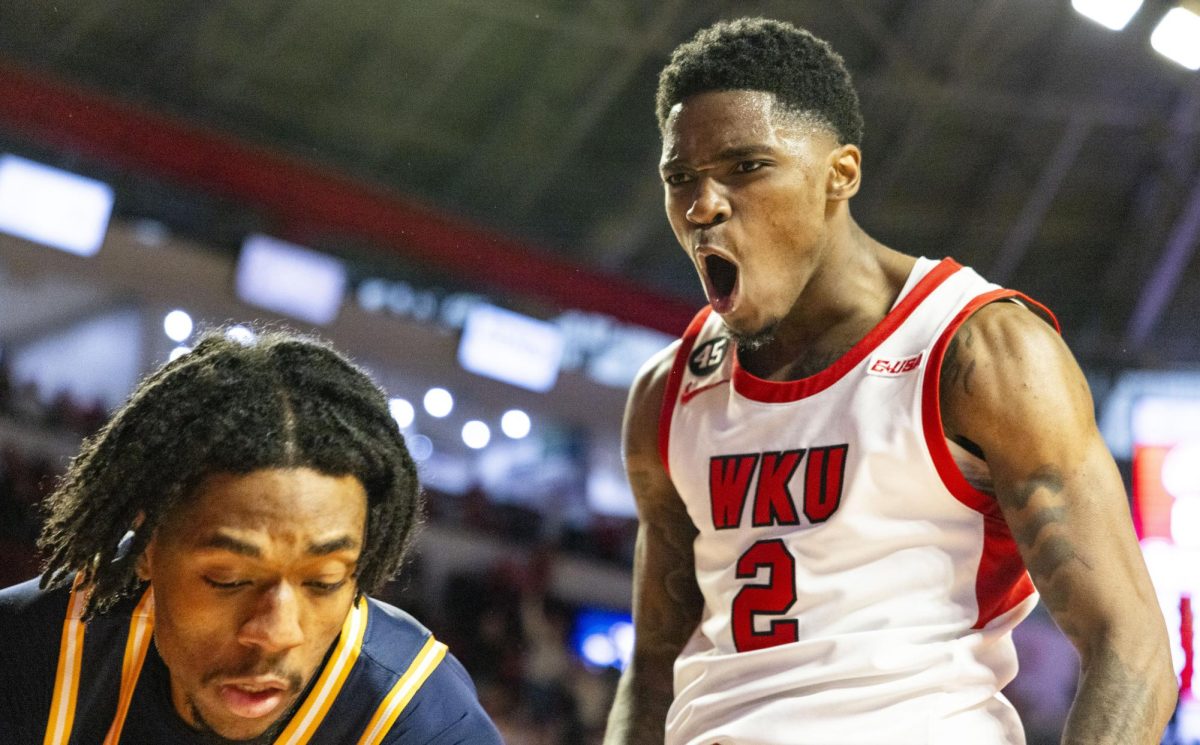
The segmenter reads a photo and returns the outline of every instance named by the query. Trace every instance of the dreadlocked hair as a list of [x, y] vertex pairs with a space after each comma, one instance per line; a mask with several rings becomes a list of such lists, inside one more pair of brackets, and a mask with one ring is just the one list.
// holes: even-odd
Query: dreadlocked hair
[[663, 131], [671, 108], [688, 96], [707, 91], [730, 90], [751, 90], [771, 93], [782, 107], [791, 113], [815, 118], [837, 136], [841, 144], [861, 145], [864, 125], [858, 97], [843, 59], [825, 42], [805, 30], [784, 22], [762, 18], [744, 18], [729, 22], [720, 22], [700, 31], [691, 39], [675, 49], [668, 64], [660, 73], [656, 99], [656, 113], [659, 129]]
[[[376, 592], [397, 572], [421, 515], [421, 499], [415, 466], [381, 389], [363, 371], [320, 341], [290, 332], [268, 331], [243, 344], [218, 329], [206, 333], [193, 349], [146, 377], [100, 432], [86, 442], [47, 501], [48, 517], [38, 543], [45, 559], [42, 587], [65, 584], [78, 574], [89, 588], [86, 615], [104, 612], [139, 586], [135, 565], [157, 527], [192, 497], [203, 478], [216, 473], [246, 474], [261, 469], [306, 467], [329, 476], [355, 476], [368, 494], [365, 541], [355, 577], [360, 591]], [[125, 534], [137, 524], [131, 542]]]

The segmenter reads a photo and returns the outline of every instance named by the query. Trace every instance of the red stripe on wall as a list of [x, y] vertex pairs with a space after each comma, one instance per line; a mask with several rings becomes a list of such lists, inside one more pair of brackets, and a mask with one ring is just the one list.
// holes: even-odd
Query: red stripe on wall
[[74, 151], [108, 165], [150, 174], [256, 206], [276, 221], [285, 238], [325, 230], [367, 239], [410, 259], [482, 285], [542, 299], [560, 307], [598, 312], [675, 335], [685, 328], [694, 311], [688, 304], [618, 277], [586, 269], [507, 236], [472, 225], [379, 186], [367, 184], [285, 153], [248, 144], [224, 133], [211, 130], [0, 62], [0, 125], [43, 144]]

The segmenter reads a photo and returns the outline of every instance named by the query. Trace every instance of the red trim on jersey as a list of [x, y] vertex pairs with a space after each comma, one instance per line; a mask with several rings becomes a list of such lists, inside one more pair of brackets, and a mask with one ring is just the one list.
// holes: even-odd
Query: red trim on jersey
[[689, 357], [702, 328], [712, 311], [711, 306], [706, 306], [697, 313], [688, 326], [679, 344], [665, 388], [659, 425], [659, 454], [666, 473], [670, 477], [670, 469], [668, 453], [670, 426]]
[[784, 403], [797, 401], [825, 390], [859, 364], [900, 326], [919, 305], [928, 296], [949, 277], [963, 267], [950, 258], [945, 258], [914, 286], [910, 292], [862, 339], [829, 367], [811, 376], [793, 381], [778, 382], [759, 378], [740, 366], [735, 349], [732, 379], [733, 388], [744, 397], [763, 403]]
[[1013, 290], [997, 289], [976, 296], [957, 314], [932, 347], [926, 366], [922, 398], [923, 428], [927, 447], [942, 482], [954, 497], [965, 505], [982, 514], [984, 521], [984, 544], [976, 579], [976, 592], [978, 616], [973, 628], [979, 629], [1026, 599], [1035, 589], [1018, 550], [1016, 543], [994, 497], [976, 489], [966, 480], [954, 460], [946, 443], [940, 408], [940, 371], [945, 352], [950, 340], [965, 321], [981, 307], [1001, 299], [1014, 298], [1028, 305], [1061, 332], [1057, 320], [1044, 306]]

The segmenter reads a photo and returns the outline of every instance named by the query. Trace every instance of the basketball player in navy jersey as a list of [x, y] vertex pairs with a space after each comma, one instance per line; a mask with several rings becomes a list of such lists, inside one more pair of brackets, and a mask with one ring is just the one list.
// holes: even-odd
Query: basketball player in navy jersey
[[361, 371], [324, 344], [275, 331], [244, 345], [215, 332], [144, 381], [100, 433], [86, 444], [49, 500], [49, 518], [39, 542], [47, 565], [42, 578], [0, 592], [0, 742], [15, 745], [207, 743], [500, 743], [499, 735], [478, 703], [473, 685], [462, 667], [426, 629], [401, 610], [367, 597], [397, 572], [419, 516], [420, 500], [415, 467], [381, 390]]
[[1081, 676], [1063, 742], [1092, 744], [1157, 743], [1177, 697], [1163, 621], [1133, 532], [1121, 478], [1097, 430], [1088, 389], [1048, 310], [1018, 293], [995, 286], [951, 260], [918, 259], [892, 250], [864, 233], [848, 209], [862, 179], [859, 103], [841, 58], [826, 43], [786, 23], [746, 19], [714, 25], [679, 47], [660, 76], [657, 103], [667, 217], [711, 301], [680, 340], [646, 364], [631, 390], [624, 425], [625, 458], [640, 517], [634, 580], [635, 649], [610, 716], [606, 743], [807, 745], [920, 743], [988, 745], [1025, 742], [1018, 717], [999, 691], [1017, 669], [1010, 631], [1041, 598], [1081, 656]]

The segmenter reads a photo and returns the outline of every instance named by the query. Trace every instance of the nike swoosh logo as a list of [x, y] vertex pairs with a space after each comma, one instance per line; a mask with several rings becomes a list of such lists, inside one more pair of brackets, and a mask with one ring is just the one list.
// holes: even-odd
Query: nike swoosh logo
[[700, 387], [691, 387], [695, 384], [688, 383], [680, 398], [681, 404], [686, 404], [693, 398], [701, 393], [730, 382], [729, 377]]

